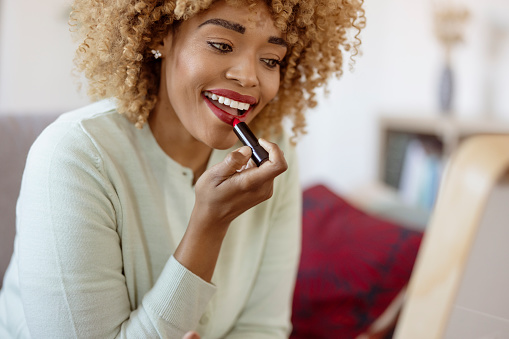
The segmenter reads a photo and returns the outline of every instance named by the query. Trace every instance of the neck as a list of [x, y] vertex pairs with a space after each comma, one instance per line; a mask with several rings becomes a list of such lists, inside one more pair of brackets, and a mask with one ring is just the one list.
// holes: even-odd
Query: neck
[[192, 136], [181, 123], [170, 105], [158, 102], [150, 115], [148, 122], [152, 132], [157, 142], [164, 152], [174, 160], [183, 166], [192, 169], [194, 176], [194, 184], [206, 169], [208, 161], [212, 151], [210, 147], [206, 145]]

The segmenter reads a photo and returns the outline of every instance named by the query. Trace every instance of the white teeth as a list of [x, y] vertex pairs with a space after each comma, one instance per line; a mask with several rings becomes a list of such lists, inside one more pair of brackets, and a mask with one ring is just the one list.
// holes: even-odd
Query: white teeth
[[250, 108], [250, 104], [246, 103], [239, 102], [234, 100], [205, 91], [204, 93], [206, 97], [219, 102], [221, 104], [223, 104], [231, 107], [232, 108], [242, 110], [247, 110]]

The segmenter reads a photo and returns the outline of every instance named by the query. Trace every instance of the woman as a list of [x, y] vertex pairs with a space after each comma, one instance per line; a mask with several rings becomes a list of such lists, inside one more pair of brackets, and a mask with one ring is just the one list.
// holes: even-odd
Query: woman
[[[283, 116], [293, 119], [295, 137], [304, 130], [304, 109], [315, 105], [313, 90], [333, 74], [341, 74], [344, 49], [355, 52], [360, 40], [347, 38], [350, 28], [356, 33], [365, 25], [360, 1], [242, 1], [238, 4], [228, 1], [76, 1], [73, 14], [77, 34], [82, 40], [75, 63], [88, 79], [92, 98], [111, 98], [64, 115], [44, 131], [32, 147], [27, 162], [19, 200], [15, 249], [0, 298], [0, 327], [12, 337], [86, 337], [181, 338], [187, 331], [196, 331], [205, 338], [264, 338], [287, 337], [291, 331], [290, 316], [293, 287], [299, 258], [301, 205], [295, 152], [281, 128]], [[249, 124], [258, 134], [277, 142], [259, 141], [269, 154], [269, 160], [258, 167], [252, 164], [250, 147], [239, 147], [232, 125], [234, 118]]]

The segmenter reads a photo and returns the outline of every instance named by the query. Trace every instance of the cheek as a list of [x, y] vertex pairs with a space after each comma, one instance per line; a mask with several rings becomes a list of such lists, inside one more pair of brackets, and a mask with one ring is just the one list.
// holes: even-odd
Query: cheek
[[202, 60], [196, 57], [183, 55], [183, 56], [179, 58], [175, 64], [176, 71], [178, 72], [179, 78], [175, 80], [182, 85], [186, 83], [190, 83], [192, 84], [200, 82], [206, 73], [207, 71], [206, 63]]
[[266, 85], [264, 90], [264, 94], [267, 99], [267, 102], [273, 99], [277, 94], [279, 90], [280, 82], [280, 77], [278, 72], [276, 75], [271, 75], [267, 80]]
[[278, 81], [275, 81], [271, 89], [272, 98], [274, 98], [277, 94], [279, 91], [280, 84], [279, 77], [278, 75], [277, 80]]
[[198, 57], [201, 54], [192, 50], [184, 50], [175, 57], [170, 68], [171, 71], [167, 74], [169, 82], [171, 82], [172, 86], [168, 86], [171, 96], [171, 92], [176, 93], [180, 96], [184, 95], [185, 98], [195, 97], [201, 93], [197, 92], [206, 82], [210, 76], [211, 68], [206, 59]]

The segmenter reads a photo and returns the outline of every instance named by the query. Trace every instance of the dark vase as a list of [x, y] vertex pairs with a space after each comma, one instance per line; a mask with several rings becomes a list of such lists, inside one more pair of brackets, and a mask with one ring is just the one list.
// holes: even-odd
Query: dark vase
[[452, 69], [450, 65], [446, 64], [443, 69], [440, 79], [439, 95], [440, 105], [441, 112], [445, 114], [450, 114], [452, 105], [453, 92], [454, 88], [453, 83], [453, 74]]

